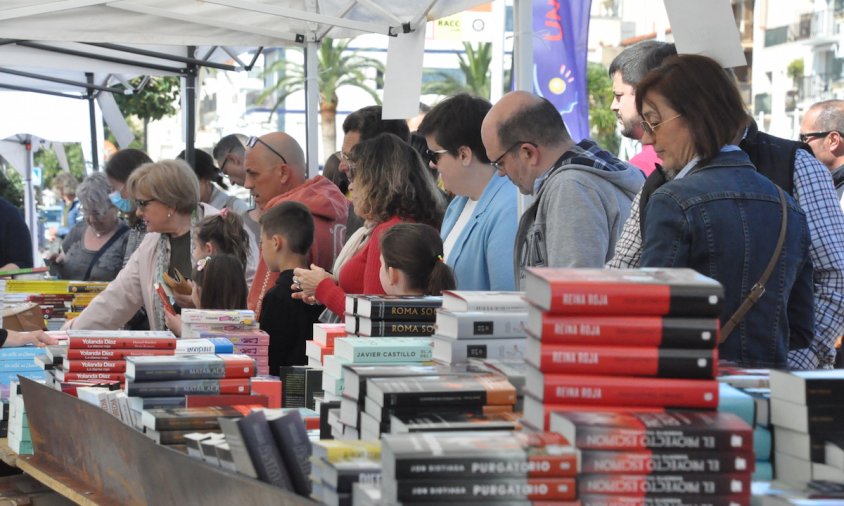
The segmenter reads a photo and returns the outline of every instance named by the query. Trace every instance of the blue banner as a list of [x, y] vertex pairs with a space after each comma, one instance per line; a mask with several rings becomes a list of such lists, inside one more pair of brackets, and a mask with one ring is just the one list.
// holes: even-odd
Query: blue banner
[[589, 103], [587, 91], [587, 62], [588, 40], [591, 0], [533, 0], [533, 31], [539, 36], [533, 40], [534, 63], [533, 68], [534, 92], [552, 102], [560, 112], [572, 138], [577, 142], [590, 136], [588, 111]]

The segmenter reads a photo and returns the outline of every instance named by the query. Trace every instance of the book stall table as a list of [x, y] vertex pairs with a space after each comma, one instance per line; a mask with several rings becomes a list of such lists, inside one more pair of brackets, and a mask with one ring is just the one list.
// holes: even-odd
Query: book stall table
[[17, 467], [62, 495], [80, 504], [90, 505], [205, 504], [243, 504], [314, 505], [312, 501], [250, 478], [207, 465], [177, 451], [160, 446], [103, 410], [33, 381], [22, 378], [21, 383], [35, 454], [31, 456], [16, 456]]

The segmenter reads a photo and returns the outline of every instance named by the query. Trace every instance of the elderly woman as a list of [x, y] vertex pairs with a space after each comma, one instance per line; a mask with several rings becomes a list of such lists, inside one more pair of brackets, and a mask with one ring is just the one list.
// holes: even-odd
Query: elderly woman
[[[713, 60], [702, 56], [682, 55], [669, 59], [640, 82], [635, 93], [637, 109], [643, 120], [643, 143], [651, 145], [663, 161], [660, 169], [668, 181], [650, 195], [643, 213], [643, 267], [689, 267], [720, 282], [725, 288], [719, 358], [747, 367], [787, 368], [787, 351], [807, 347], [813, 336], [812, 267], [808, 256], [809, 234], [805, 218], [799, 206], [768, 179], [757, 172], [746, 154], [734, 144], [743, 134], [747, 119], [739, 92], [726, 72]], [[743, 315], [737, 311], [757, 283], [764, 284], [763, 296]], [[768, 267], [773, 268], [766, 281], [764, 273]], [[784, 241], [778, 251], [779, 237]]]
[[302, 290], [294, 296], [306, 299], [313, 297], [339, 317], [344, 314], [346, 293], [367, 294], [384, 294], [380, 279], [381, 260], [380, 239], [382, 234], [395, 224], [406, 221], [426, 223], [438, 229], [443, 215], [444, 199], [417, 152], [408, 144], [393, 134], [382, 134], [374, 138], [357, 144], [353, 149], [348, 162], [351, 198], [355, 213], [365, 220], [365, 225], [350, 238], [335, 264], [336, 279], [326, 271], [314, 266], [310, 269], [295, 269], [293, 290]]
[[118, 210], [112, 203], [109, 197], [111, 187], [105, 175], [100, 172], [87, 177], [77, 189], [77, 195], [81, 204], [84, 221], [76, 225], [66, 237], [62, 244], [62, 251], [56, 260], [58, 274], [61, 279], [92, 281], [112, 281], [122, 269], [129, 228], [118, 218]]
[[132, 173], [127, 182], [127, 191], [133, 197], [137, 216], [143, 220], [148, 231], [142, 242], [113, 282], [76, 318], [66, 323], [65, 328], [78, 329], [115, 329], [121, 327], [143, 306], [146, 310], [151, 330], [165, 330], [164, 310], [154, 286], [157, 282], [166, 289], [164, 281], [166, 275], [173, 277], [178, 273], [189, 275], [192, 271], [191, 248], [191, 228], [208, 211], [199, 204], [199, 184], [193, 170], [182, 160], [165, 160], [160, 162], [143, 165]]

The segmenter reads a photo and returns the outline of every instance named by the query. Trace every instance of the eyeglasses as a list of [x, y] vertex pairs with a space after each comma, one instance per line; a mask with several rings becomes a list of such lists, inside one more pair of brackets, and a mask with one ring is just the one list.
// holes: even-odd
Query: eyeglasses
[[640, 123], [645, 133], [651, 136], [654, 135], [655, 130], [666, 123], [667, 123], [683, 115], [679, 114], [675, 116], [666, 120], [661, 121], [656, 123], [651, 123], [643, 119]]
[[251, 136], [247, 141], [246, 146], [250, 148], [254, 148], [256, 144], [260, 143], [275, 154], [281, 158], [284, 163], [288, 163], [284, 156], [278, 151], [262, 140], [256, 136]]
[[434, 164], [437, 164], [441, 155], [450, 152], [446, 149], [436, 150], [432, 150], [426, 147], [425, 151], [425, 155], [430, 162]]
[[835, 130], [828, 131], [812, 132], [804, 133], [800, 133], [799, 138], [800, 142], [806, 143], [813, 138], [821, 137], [825, 137], [834, 132], [838, 133], [840, 135], [844, 135], [840, 132]]
[[489, 163], [493, 168], [497, 170], [502, 170], [502, 161], [509, 152], [523, 144], [528, 144], [534, 147], [538, 147], [536, 143], [529, 141], [518, 141], [512, 145], [500, 156], [495, 160]]
[[229, 160], [228, 155], [229, 157], [229, 152], [228, 152], [224, 155], [224, 159], [223, 162], [220, 166], [219, 171], [224, 174], [225, 174], [225, 170], [224, 169], [226, 165]]
[[157, 201], [157, 199], [151, 198], [149, 199], [144, 200], [136, 199], [135, 201], [136, 207], [142, 209], [146, 208], [151, 202], [156, 201]]

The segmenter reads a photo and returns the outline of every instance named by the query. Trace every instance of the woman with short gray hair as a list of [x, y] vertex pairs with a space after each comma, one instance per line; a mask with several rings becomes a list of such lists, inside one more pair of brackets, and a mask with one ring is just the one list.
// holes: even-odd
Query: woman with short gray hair
[[81, 213], [84, 219], [73, 228], [62, 243], [62, 252], [56, 260], [57, 274], [63, 279], [90, 281], [110, 281], [114, 279], [121, 268], [126, 245], [128, 227], [118, 217], [118, 211], [109, 198], [111, 187], [105, 175], [101, 173], [96, 173], [87, 177], [77, 189], [77, 196], [81, 205]]

